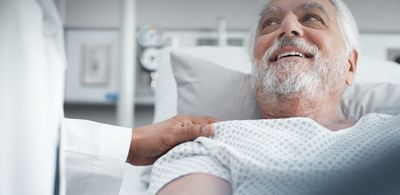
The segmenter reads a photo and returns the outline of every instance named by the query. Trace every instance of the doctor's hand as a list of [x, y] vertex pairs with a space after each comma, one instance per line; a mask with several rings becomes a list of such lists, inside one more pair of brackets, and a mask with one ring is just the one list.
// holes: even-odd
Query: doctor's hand
[[177, 145], [181, 143], [193, 140], [200, 136], [210, 137], [214, 135], [214, 130], [211, 124], [217, 121], [215, 118], [204, 116], [205, 117], [182, 116], [177, 116], [155, 124], [132, 129], [132, 137], [131, 144], [127, 160], [127, 162], [133, 165], [151, 165], [161, 156]]

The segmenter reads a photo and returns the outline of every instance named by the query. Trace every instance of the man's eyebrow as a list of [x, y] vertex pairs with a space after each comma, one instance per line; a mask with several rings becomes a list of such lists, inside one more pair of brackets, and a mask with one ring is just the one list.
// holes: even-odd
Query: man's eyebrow
[[322, 5], [318, 3], [314, 2], [308, 2], [306, 3], [305, 3], [301, 5], [297, 8], [297, 10], [304, 11], [310, 10], [314, 10], [316, 9], [322, 12], [328, 19], [329, 21], [329, 16], [328, 14]]
[[276, 14], [281, 12], [281, 9], [278, 7], [274, 6], [270, 7], [267, 6], [261, 11], [259, 16], [262, 17], [268, 15]]

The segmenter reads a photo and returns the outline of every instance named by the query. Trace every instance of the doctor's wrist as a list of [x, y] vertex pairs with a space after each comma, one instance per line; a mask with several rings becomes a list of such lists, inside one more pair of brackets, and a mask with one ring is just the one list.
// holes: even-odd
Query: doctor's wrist
[[153, 164], [156, 159], [157, 159], [156, 155], [151, 154], [153, 153], [152, 149], [157, 141], [153, 139], [154, 135], [150, 134], [152, 133], [152, 126], [150, 125], [146, 126], [137, 128], [132, 128], [132, 133], [131, 142], [127, 159], [127, 163], [137, 166], [142, 166], [149, 165]]
[[131, 141], [128, 154], [126, 161], [128, 163], [134, 165], [138, 165], [137, 162], [137, 154], [135, 154], [139, 148], [138, 146], [140, 141], [139, 135], [137, 135], [137, 130], [136, 128], [132, 128], [132, 132]]

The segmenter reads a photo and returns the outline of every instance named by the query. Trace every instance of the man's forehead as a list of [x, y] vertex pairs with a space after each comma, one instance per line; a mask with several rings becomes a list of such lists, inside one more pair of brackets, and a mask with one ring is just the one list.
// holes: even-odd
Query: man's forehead
[[316, 9], [320, 11], [324, 12], [328, 15], [330, 14], [329, 10], [333, 8], [334, 8], [334, 6], [331, 0], [270, 0], [263, 9], [260, 14], [260, 16], [281, 12], [287, 10], [309, 10]]

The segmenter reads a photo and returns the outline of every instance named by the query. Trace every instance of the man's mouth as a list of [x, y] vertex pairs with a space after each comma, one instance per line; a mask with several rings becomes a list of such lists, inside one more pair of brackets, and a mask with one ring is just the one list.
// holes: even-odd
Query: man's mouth
[[292, 57], [299, 58], [311, 58], [315, 57], [310, 53], [301, 51], [302, 50], [296, 49], [282, 49], [273, 53], [272, 57], [268, 61], [275, 62], [284, 58], [288, 58]]

